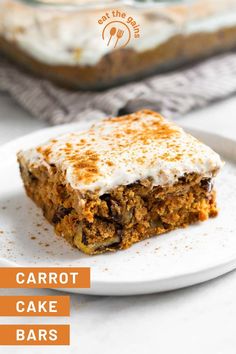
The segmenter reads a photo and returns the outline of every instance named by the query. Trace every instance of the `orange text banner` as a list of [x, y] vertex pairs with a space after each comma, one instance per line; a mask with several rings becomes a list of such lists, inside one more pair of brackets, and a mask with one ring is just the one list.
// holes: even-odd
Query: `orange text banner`
[[0, 316], [70, 316], [70, 296], [0, 296]]
[[0, 325], [0, 345], [54, 345], [70, 345], [70, 329], [69, 325]]
[[64, 268], [51, 267], [47, 268], [42, 268], [10, 267], [2, 267], [0, 270], [0, 288], [90, 288], [90, 268], [81, 267], [81, 268], [76, 267]]

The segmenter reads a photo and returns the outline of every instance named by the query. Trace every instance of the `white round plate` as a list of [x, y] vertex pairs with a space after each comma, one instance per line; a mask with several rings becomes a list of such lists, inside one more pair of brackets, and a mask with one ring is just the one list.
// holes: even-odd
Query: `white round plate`
[[224, 169], [217, 178], [218, 204], [220, 208], [219, 216], [204, 222], [138, 243], [127, 250], [95, 256], [85, 255], [73, 248], [62, 239], [54, 234], [52, 226], [45, 221], [41, 212], [25, 194], [19, 174], [16, 158], [16, 152], [39, 144], [52, 137], [76, 129], [86, 129], [89, 123], [78, 123], [45, 129], [18, 139], [7, 144], [0, 148], [0, 159], [1, 163], [0, 176], [0, 266], [85, 266], [91, 267], [91, 289], [68, 289], [68, 291], [86, 294], [107, 295], [131, 295], [165, 291], [193, 285], [219, 276], [236, 268], [236, 169], [236, 142], [220, 136], [193, 130], [191, 133], [220, 153], [226, 162]]

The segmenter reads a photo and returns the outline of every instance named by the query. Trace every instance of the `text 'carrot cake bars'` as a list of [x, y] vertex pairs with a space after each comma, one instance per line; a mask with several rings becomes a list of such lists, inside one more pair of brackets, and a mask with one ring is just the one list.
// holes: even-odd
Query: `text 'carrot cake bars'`
[[144, 110], [136, 113], [116, 118], [106, 119], [95, 124], [88, 131], [66, 134], [30, 150], [17, 153], [21, 173], [27, 193], [42, 210], [48, 221], [54, 225], [57, 234], [64, 236], [69, 242], [85, 253], [92, 254], [127, 248], [136, 242], [198, 221], [202, 221], [217, 215], [216, 199], [213, 187], [213, 180], [222, 165], [219, 155], [174, 124], [169, 122], [156, 112]]

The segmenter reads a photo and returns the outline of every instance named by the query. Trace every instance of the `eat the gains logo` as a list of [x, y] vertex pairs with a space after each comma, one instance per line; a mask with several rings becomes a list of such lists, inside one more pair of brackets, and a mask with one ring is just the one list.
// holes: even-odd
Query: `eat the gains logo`
[[115, 9], [117, 10], [111, 10], [106, 12], [98, 21], [99, 25], [103, 26], [102, 34], [102, 38], [108, 47], [110, 47], [114, 49], [126, 47], [132, 38], [136, 39], [140, 38], [140, 26], [135, 20], [132, 16], [130, 16], [125, 12]]

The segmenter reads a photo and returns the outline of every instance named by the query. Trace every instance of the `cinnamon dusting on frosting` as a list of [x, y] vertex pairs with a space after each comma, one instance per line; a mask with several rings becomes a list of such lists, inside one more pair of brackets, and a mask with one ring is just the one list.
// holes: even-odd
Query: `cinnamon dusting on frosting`
[[96, 191], [102, 194], [120, 185], [125, 185], [149, 178], [153, 181], [153, 185], [165, 185], [175, 183], [177, 179], [187, 173], [198, 173], [206, 177], [214, 175], [222, 165], [219, 155], [190, 135], [185, 133], [182, 128], [164, 119], [160, 114], [148, 110], [144, 110], [128, 115], [99, 121], [86, 131], [80, 131], [66, 134], [37, 148], [24, 153], [26, 158], [30, 159], [32, 163], [42, 163], [42, 160], [65, 172], [65, 178], [67, 183], [71, 184], [74, 189]]
[[87, 150], [84, 154], [80, 154], [80, 150], [71, 150], [71, 153], [66, 158], [66, 160], [72, 164], [74, 170], [74, 174], [75, 174], [78, 182], [82, 182], [86, 184], [88, 184], [95, 181], [96, 179], [99, 174], [99, 170], [97, 164], [99, 157], [97, 153], [93, 151], [89, 150]]

